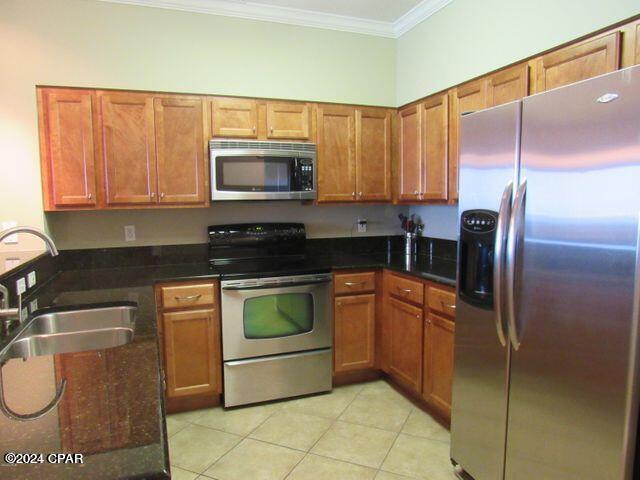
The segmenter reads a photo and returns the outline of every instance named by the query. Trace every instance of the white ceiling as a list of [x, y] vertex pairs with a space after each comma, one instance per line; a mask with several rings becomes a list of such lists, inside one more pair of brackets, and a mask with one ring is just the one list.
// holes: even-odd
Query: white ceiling
[[237, 17], [344, 31], [396, 38], [454, 0], [100, 0], [108, 2], [128, 4]]

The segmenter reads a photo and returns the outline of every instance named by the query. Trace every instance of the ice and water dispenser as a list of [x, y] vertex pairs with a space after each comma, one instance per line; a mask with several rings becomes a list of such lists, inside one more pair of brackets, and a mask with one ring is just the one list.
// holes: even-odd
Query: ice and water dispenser
[[499, 213], [488, 210], [468, 210], [462, 213], [460, 231], [460, 249], [459, 294], [461, 299], [470, 304], [489, 310], [493, 309], [493, 269], [496, 226]]

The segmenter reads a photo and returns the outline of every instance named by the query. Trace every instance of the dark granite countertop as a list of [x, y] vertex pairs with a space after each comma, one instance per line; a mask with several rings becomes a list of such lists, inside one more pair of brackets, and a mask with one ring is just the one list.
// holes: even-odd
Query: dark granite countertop
[[[57, 274], [24, 299], [23, 304], [31, 313], [27, 321], [0, 339], [0, 352], [36, 314], [51, 309], [86, 308], [121, 302], [134, 302], [138, 308], [133, 341], [125, 346], [96, 351], [62, 354], [9, 360], [2, 369], [7, 404], [19, 413], [29, 413], [40, 409], [50, 401], [61, 378], [67, 379], [67, 389], [58, 407], [48, 415], [30, 422], [19, 422], [0, 415], [0, 453], [9, 452], [49, 453], [56, 452], [84, 453], [84, 464], [78, 465], [41, 464], [8, 466], [0, 458], [0, 478], [57, 479], [168, 478], [169, 464], [156, 324], [154, 283], [220, 277], [206, 262], [206, 248], [201, 246], [144, 247], [133, 253], [124, 249], [110, 249], [82, 254], [77, 251], [62, 254]], [[404, 253], [380, 253], [380, 244], [361, 253], [358, 249], [314, 248], [307, 254], [314, 267], [330, 269], [355, 269], [386, 268], [448, 285], [455, 286], [456, 264], [454, 259], [419, 254], [408, 260]], [[176, 260], [177, 251], [180, 263], [164, 265], [163, 261]]]

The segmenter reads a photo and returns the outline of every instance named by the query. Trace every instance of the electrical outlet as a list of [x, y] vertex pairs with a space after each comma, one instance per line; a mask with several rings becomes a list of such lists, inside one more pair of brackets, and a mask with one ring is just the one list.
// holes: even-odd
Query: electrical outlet
[[135, 241], [136, 239], [135, 225], [128, 225], [124, 227], [125, 241], [129, 242], [130, 241]]
[[[7, 237], [3, 240], [3, 243], [8, 244], [17, 244], [18, 242], [18, 234], [14, 234]], [[13, 221], [5, 221], [3, 222], [2, 223], [2, 230], [6, 230], [17, 226], [17, 222]]]
[[38, 309], [38, 301], [36, 298], [29, 303], [29, 309], [31, 313], [32, 313]]
[[26, 290], [26, 284], [24, 276], [23, 278], [19, 278], [16, 282], [16, 291], [18, 295], [22, 295]]
[[31, 288], [35, 286], [37, 282], [37, 280], [36, 271], [33, 271], [29, 273], [27, 277], [27, 284], [28, 288]]
[[363, 233], [367, 232], [367, 220], [365, 219], [360, 219], [360, 217], [357, 221], [357, 229], [358, 233]]

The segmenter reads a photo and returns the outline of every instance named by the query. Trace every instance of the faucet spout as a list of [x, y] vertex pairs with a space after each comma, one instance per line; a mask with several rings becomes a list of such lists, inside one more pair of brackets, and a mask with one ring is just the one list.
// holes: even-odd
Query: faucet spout
[[52, 256], [58, 256], [58, 251], [52, 239], [44, 232], [36, 228], [25, 226], [18, 226], [0, 232], [0, 242], [9, 236], [14, 234], [21, 233], [27, 233], [31, 234], [40, 238], [45, 242], [47, 249]]

